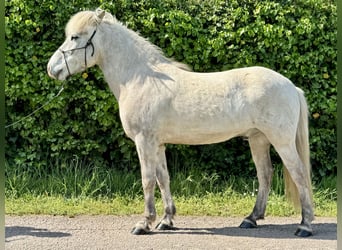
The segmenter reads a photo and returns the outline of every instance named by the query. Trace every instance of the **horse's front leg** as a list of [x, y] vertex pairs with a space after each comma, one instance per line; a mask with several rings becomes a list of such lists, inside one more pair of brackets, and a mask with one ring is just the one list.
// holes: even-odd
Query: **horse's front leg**
[[144, 193], [145, 209], [144, 216], [145, 216], [144, 220], [138, 222], [135, 226], [132, 231], [133, 234], [146, 234], [150, 232], [152, 224], [156, 218], [156, 214], [154, 193], [156, 181], [156, 167], [158, 164], [158, 145], [151, 140], [141, 135], [135, 137], [135, 142], [138, 154], [141, 167], [141, 171], [142, 183]]
[[157, 183], [158, 183], [163, 201], [164, 207], [164, 215], [162, 219], [156, 227], [157, 229], [162, 230], [174, 230], [173, 223], [173, 218], [176, 212], [176, 208], [173, 201], [170, 189], [170, 181], [165, 154], [165, 146], [161, 145], [158, 152], [159, 163], [156, 170], [157, 176]]

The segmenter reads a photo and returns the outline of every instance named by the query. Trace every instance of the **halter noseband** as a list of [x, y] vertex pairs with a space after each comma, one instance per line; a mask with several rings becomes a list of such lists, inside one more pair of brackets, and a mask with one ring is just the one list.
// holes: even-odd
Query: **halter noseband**
[[95, 50], [92, 40], [94, 36], [96, 33], [97, 29], [95, 29], [91, 36], [88, 40], [85, 46], [68, 50], [66, 50], [58, 49], [62, 52], [63, 56], [66, 66], [69, 76], [71, 76], [70, 70], [67, 62], [65, 53], [83, 49], [85, 50], [85, 67], [87, 70], [87, 50], [88, 46], [90, 46], [92, 47], [92, 51], [91, 56], [95, 55], [94, 54], [94, 50]]

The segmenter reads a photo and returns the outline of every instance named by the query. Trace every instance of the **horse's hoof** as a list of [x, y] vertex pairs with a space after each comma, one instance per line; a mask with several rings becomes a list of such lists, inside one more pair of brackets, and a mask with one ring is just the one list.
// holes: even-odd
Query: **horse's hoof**
[[145, 235], [150, 233], [151, 231], [147, 229], [136, 227], [132, 229], [131, 233], [135, 235]]
[[296, 236], [301, 237], [308, 237], [313, 235], [312, 231], [310, 231], [300, 228], [299, 227], [295, 233]]
[[256, 222], [253, 221], [248, 219], [244, 219], [242, 223], [241, 223], [239, 227], [242, 228], [248, 229], [251, 228], [256, 228], [257, 226]]
[[170, 225], [162, 223], [159, 223], [156, 227], [156, 229], [161, 230], [176, 230], [178, 229], [171, 224], [172, 225]]

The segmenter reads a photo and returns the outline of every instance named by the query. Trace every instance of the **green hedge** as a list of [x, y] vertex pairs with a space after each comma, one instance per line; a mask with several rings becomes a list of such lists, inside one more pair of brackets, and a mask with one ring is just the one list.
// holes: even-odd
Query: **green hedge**
[[[310, 110], [310, 128], [311, 156], [314, 173], [316, 177], [336, 174], [336, 85], [337, 81], [336, 64], [336, 35], [337, 25], [336, 2], [327, 0], [270, 1], [240, 0], [225, 1], [217, 0], [168, 0], [162, 1], [150, 0], [140, 1], [118, 0], [114, 1], [92, 0], [57, 1], [47, 0], [13, 0], [5, 2], [6, 39], [6, 123], [11, 124], [28, 114], [53, 97], [59, 90], [62, 83], [50, 79], [46, 73], [46, 65], [51, 55], [64, 40], [64, 27], [71, 15], [81, 10], [100, 7], [116, 15], [118, 19], [164, 50], [166, 55], [191, 66], [194, 71], [216, 71], [255, 65], [262, 65], [276, 70], [289, 78], [306, 92]], [[134, 145], [124, 134], [118, 115], [118, 106], [98, 69], [89, 69], [88, 75], [75, 75], [67, 81], [64, 92], [38, 113], [13, 126], [6, 128], [6, 157], [10, 167], [26, 166], [50, 168], [55, 162], [76, 157], [97, 164], [135, 172], [139, 167]], [[203, 146], [168, 146], [167, 154], [170, 168], [197, 168], [218, 173], [222, 176], [233, 174], [250, 176], [255, 174], [247, 142], [238, 138], [225, 143]], [[275, 163], [281, 161], [274, 154]]]

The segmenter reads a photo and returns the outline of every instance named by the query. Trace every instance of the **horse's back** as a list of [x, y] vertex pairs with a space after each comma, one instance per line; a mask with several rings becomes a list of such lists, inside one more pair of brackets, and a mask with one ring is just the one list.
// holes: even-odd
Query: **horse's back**
[[249, 67], [220, 72], [210, 73], [200, 73], [186, 72], [182, 79], [178, 79], [179, 83], [175, 90], [172, 102], [172, 107], [183, 116], [191, 116], [202, 117], [205, 119], [227, 116], [231, 120], [238, 119], [242, 116], [263, 116], [263, 112], [279, 113], [290, 112], [298, 102], [298, 91], [294, 85], [289, 79], [274, 71], [263, 67]]
[[210, 143], [222, 141], [257, 130], [264, 131], [284, 131], [295, 122], [299, 106], [297, 90], [290, 80], [275, 71], [261, 67], [250, 67], [215, 73], [205, 73], [183, 72], [174, 76], [178, 83], [172, 83], [175, 87], [167, 110], [163, 110], [162, 122], [161, 135], [171, 143], [179, 143], [194, 144]]

